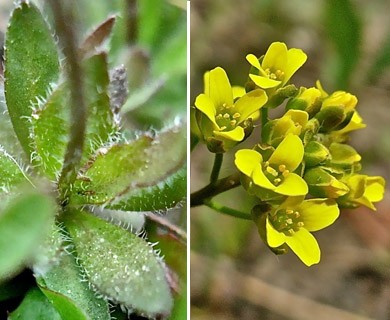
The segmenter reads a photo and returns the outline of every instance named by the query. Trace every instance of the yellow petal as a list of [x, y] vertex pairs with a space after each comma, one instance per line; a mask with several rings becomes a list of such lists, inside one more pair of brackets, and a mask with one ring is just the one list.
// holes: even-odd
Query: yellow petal
[[380, 201], [383, 199], [385, 186], [385, 181], [383, 177], [379, 176], [374, 176], [372, 177], [367, 177], [366, 182], [366, 189], [364, 193], [364, 196], [371, 200], [369, 201], [376, 202]]
[[286, 176], [284, 180], [279, 186], [275, 188], [275, 192], [283, 195], [292, 196], [297, 196], [306, 195], [308, 192], [308, 187], [304, 179], [299, 176], [299, 175], [292, 173], [291, 173]]
[[214, 135], [215, 137], [219, 137], [234, 141], [241, 141], [244, 139], [245, 135], [244, 130], [242, 127], [239, 126], [230, 131], [214, 131]]
[[319, 246], [316, 239], [314, 237], [308, 230], [302, 228], [292, 236], [286, 236], [286, 243], [292, 250], [301, 260], [305, 265], [310, 266], [319, 263], [320, 259], [320, 255], [321, 255]]
[[287, 48], [285, 44], [281, 42], [275, 42], [270, 45], [270, 46], [267, 51], [262, 62], [262, 66], [264, 70], [268, 68], [274, 71], [278, 70], [285, 71], [287, 62], [288, 60]]
[[283, 233], [276, 230], [272, 225], [267, 216], [266, 223], [266, 232], [267, 242], [270, 247], [278, 247], [284, 243], [285, 243], [286, 239], [286, 235]]
[[232, 89], [233, 95], [233, 99], [239, 98], [245, 95], [246, 93], [245, 88], [240, 86], [233, 86]]
[[272, 184], [265, 175], [261, 168], [261, 166], [260, 165], [255, 167], [252, 173], [252, 179], [254, 184], [261, 187], [266, 189], [273, 190], [275, 189], [275, 185]]
[[249, 76], [252, 81], [259, 87], [265, 89], [273, 88], [278, 86], [280, 83], [281, 85], [281, 81], [269, 79], [269, 78], [257, 75], [250, 74]]
[[269, 159], [269, 163], [278, 165], [282, 164], [286, 166], [287, 169], [291, 172], [295, 170], [299, 165], [302, 161], [304, 153], [304, 149], [303, 144], [299, 137], [295, 135], [289, 134], [284, 139], [279, 145], [273, 153]]
[[297, 70], [305, 63], [307, 59], [307, 55], [300, 49], [297, 49], [293, 48], [289, 50], [288, 49], [287, 56], [288, 62], [284, 70], [284, 79], [283, 84], [287, 83], [288, 81]]
[[204, 95], [205, 93], [208, 97], [209, 96], [209, 92], [210, 80], [210, 71], [206, 71], [208, 72], [205, 72], [204, 77]]
[[246, 60], [253, 66], [257, 69], [260, 70], [261, 68], [260, 63], [257, 57], [256, 56], [252, 54], [248, 54], [246, 57]]
[[235, 157], [235, 164], [239, 171], [240, 171], [244, 174], [249, 177], [251, 177], [255, 167], [260, 167], [260, 164], [263, 160], [261, 154], [253, 150], [247, 149], [241, 149], [236, 152]]
[[311, 199], [302, 202], [299, 207], [298, 210], [303, 220], [304, 226], [308, 231], [315, 231], [320, 230], [334, 223], [334, 221], [338, 218], [339, 214], [339, 209], [337, 204], [334, 200], [330, 199]]
[[266, 93], [262, 89], [258, 89], [250, 92], [241, 97], [235, 104], [235, 111], [241, 115], [238, 119], [238, 123], [240, 123], [247, 119], [251, 115], [262, 107], [266, 103], [268, 99]]
[[195, 101], [195, 105], [198, 110], [199, 110], [208, 117], [208, 118], [214, 125], [218, 127], [218, 126], [215, 120], [216, 111], [215, 106], [213, 102], [208, 96], [204, 94], [199, 94], [201, 95], [198, 95]]
[[306, 111], [290, 109], [286, 113], [283, 117], [290, 117], [293, 122], [296, 123], [300, 124], [303, 127], [305, 127], [308, 121], [309, 117], [308, 113]]
[[209, 95], [215, 106], [217, 108], [224, 104], [231, 105], [233, 104], [233, 95], [230, 83], [226, 73], [224, 69], [218, 67], [210, 71], [209, 76]]

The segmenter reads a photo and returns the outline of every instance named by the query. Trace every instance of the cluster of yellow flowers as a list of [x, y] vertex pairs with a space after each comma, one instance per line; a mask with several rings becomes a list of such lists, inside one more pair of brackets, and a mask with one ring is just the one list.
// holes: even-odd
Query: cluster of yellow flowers
[[[359, 173], [361, 169], [361, 157], [353, 147], [347, 144], [350, 132], [366, 127], [356, 110], [357, 98], [352, 94], [342, 91], [337, 91], [330, 94], [326, 93], [319, 82], [312, 88], [297, 88], [288, 82], [294, 73], [304, 64], [307, 58], [306, 54], [300, 49], [288, 49], [284, 43], [276, 42], [271, 44], [265, 55], [258, 58], [250, 53], [246, 58], [251, 66], [248, 81], [245, 87], [232, 87], [225, 71], [219, 66], [204, 75], [205, 91], [196, 98], [193, 110], [192, 133], [205, 143], [212, 153], [224, 153], [245, 140], [253, 131], [255, 121], [262, 115], [261, 141], [251, 149], [241, 149], [235, 152], [235, 166], [241, 174], [241, 184], [249, 194], [257, 197], [260, 203], [251, 210], [253, 218], [265, 243], [276, 253], [287, 252], [288, 247], [308, 266], [318, 263], [320, 259], [320, 251], [317, 241], [311, 233], [331, 225], [339, 217], [339, 208], [353, 208], [362, 205], [375, 210], [374, 204], [383, 198], [385, 182], [381, 176], [369, 176]], [[279, 119], [268, 119], [267, 109], [279, 106], [285, 101], [285, 114]]]

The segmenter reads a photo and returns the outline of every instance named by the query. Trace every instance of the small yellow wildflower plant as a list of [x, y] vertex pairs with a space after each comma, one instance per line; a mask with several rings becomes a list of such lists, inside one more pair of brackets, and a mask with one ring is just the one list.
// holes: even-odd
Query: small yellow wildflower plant
[[[319, 263], [321, 254], [319, 246], [312, 233], [327, 227], [334, 223], [340, 215], [340, 209], [365, 206], [375, 211], [375, 203], [383, 199], [386, 181], [381, 177], [362, 174], [361, 155], [348, 143], [350, 133], [366, 126], [356, 110], [358, 100], [356, 96], [344, 91], [326, 92], [319, 81], [312, 88], [298, 87], [291, 83], [291, 78], [305, 63], [307, 56], [301, 49], [289, 48], [283, 42], [276, 42], [271, 44], [266, 53], [260, 57], [250, 54], [245, 57], [250, 64], [247, 83], [242, 87], [232, 87], [225, 71], [219, 67], [207, 72], [204, 77], [205, 86], [204, 93], [198, 95], [191, 110], [192, 148], [199, 142], [206, 144], [209, 151], [215, 154], [215, 160], [208, 184], [191, 195], [191, 206], [206, 205], [222, 213], [253, 221], [257, 227], [261, 238], [275, 254], [285, 254], [290, 248], [306, 266]], [[217, 203], [213, 198], [217, 195], [241, 185], [256, 203], [251, 212], [247, 213]], [[223, 155], [229, 152], [235, 152], [234, 163], [236, 171], [227, 177], [219, 178]], [[279, 106], [286, 108], [284, 114], [278, 118], [269, 119], [268, 110]], [[250, 136], [256, 127], [260, 129], [259, 140], [251, 139], [252, 145], [243, 146], [243, 141]]]

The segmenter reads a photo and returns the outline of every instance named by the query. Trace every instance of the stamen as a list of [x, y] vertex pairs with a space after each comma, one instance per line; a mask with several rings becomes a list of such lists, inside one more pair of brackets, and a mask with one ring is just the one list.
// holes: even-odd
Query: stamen
[[228, 119], [230, 118], [230, 115], [227, 113], [226, 112], [223, 116], [223, 118]]
[[294, 235], [295, 231], [293, 229], [289, 229], [287, 232], [291, 235]]
[[275, 177], [279, 176], [278, 175], [277, 171], [271, 167], [269, 166], [267, 166], [266, 169], [266, 171]]
[[273, 179], [275, 180], [273, 181], [275, 185], [278, 185], [281, 181], [281, 179], [279, 178], [275, 178], [277, 179]]
[[282, 174], [285, 178], [290, 172], [289, 170], [285, 169], [282, 173]]
[[288, 214], [292, 214], [295, 212], [293, 210], [289, 209], [287, 209], [286, 212]]
[[217, 115], [216, 118], [218, 120], [219, 120], [223, 118], [222, 114], [221, 113]]
[[298, 222], [297, 225], [299, 227], [303, 227], [304, 226], [304, 222]]
[[220, 127], [221, 132], [222, 131], [226, 129], [228, 127], [224, 126], [221, 126], [223, 127]]
[[299, 218], [300, 216], [299, 212], [297, 211], [295, 211], [294, 214], [295, 218]]
[[235, 126], [237, 122], [236, 120], [231, 120], [230, 123], [232, 126]]
[[278, 167], [280, 172], [284, 172], [286, 170], [286, 166], [284, 164], [280, 164], [282, 165], [278, 165], [280, 166]]
[[241, 116], [240, 113], [237, 112], [233, 114], [233, 119], [237, 119], [238, 118]]
[[286, 220], [287, 225], [288, 224], [292, 224], [293, 222], [294, 221], [290, 218]]

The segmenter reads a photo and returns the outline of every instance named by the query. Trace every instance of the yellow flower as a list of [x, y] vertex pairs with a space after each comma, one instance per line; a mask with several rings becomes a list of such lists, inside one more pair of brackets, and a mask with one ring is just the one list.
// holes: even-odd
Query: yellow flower
[[350, 189], [349, 193], [342, 197], [336, 200], [343, 206], [353, 208], [358, 206], [363, 205], [375, 211], [377, 211], [373, 203], [381, 201], [383, 199], [385, 187], [385, 181], [383, 177], [379, 176], [370, 176], [358, 174], [353, 174], [343, 179], [343, 181]]
[[[304, 150], [302, 142], [298, 136], [290, 134], [289, 133], [274, 151], [267, 161], [263, 161], [262, 155], [258, 152], [254, 150], [242, 149], [236, 152], [235, 157], [235, 164], [239, 171], [250, 179], [249, 188], [255, 187], [254, 192], [261, 198], [270, 191], [279, 195], [290, 196], [295, 196], [306, 195], [308, 191], [307, 183], [298, 174], [293, 173], [303, 161]], [[260, 190], [257, 193], [256, 189]]]
[[301, 87], [297, 95], [293, 98], [289, 100], [286, 106], [286, 110], [292, 109], [305, 111], [310, 115], [310, 119], [318, 112], [321, 107], [322, 98], [321, 97], [322, 94], [320, 90], [314, 87], [308, 88]]
[[[259, 89], [250, 92], [241, 96], [242, 90], [235, 88], [233, 91], [226, 73], [222, 68], [218, 67], [206, 73], [204, 78], [205, 82], [205, 93], [198, 95], [195, 102], [195, 108], [199, 111], [196, 120], [200, 131], [209, 148], [212, 152], [216, 152], [212, 146], [219, 144], [223, 150], [218, 152], [222, 152], [227, 150], [243, 140], [246, 136], [245, 127], [245, 121], [249, 119], [267, 102], [267, 95], [263, 90]], [[233, 99], [237, 96], [237, 100]]]
[[318, 88], [321, 93], [323, 100], [320, 111], [315, 116], [319, 121], [321, 125], [321, 131], [329, 132], [330, 131], [340, 130], [346, 127], [350, 123], [352, 118], [356, 111], [355, 110], [358, 101], [356, 96], [344, 91], [338, 91], [334, 92], [330, 95], [325, 92], [322, 87], [319, 81], [317, 81], [316, 84]]
[[259, 60], [255, 55], [249, 53], [246, 57], [247, 61], [256, 69], [258, 70], [258, 75], [254, 74], [249, 75], [250, 79], [260, 88], [267, 89], [279, 87], [283, 87], [300, 67], [304, 64], [307, 59], [306, 55], [302, 50], [294, 48], [288, 50], [285, 43], [279, 42], [275, 42], [271, 44], [263, 58]]
[[310, 232], [318, 231], [332, 224], [339, 217], [339, 210], [335, 201], [330, 199], [317, 199], [303, 200], [303, 197], [289, 198], [275, 209], [271, 210], [266, 219], [266, 234], [267, 242], [270, 247], [276, 248], [281, 246], [286, 243], [291, 249], [302, 261], [305, 265], [310, 266], [320, 261], [320, 248], [315, 238]]

